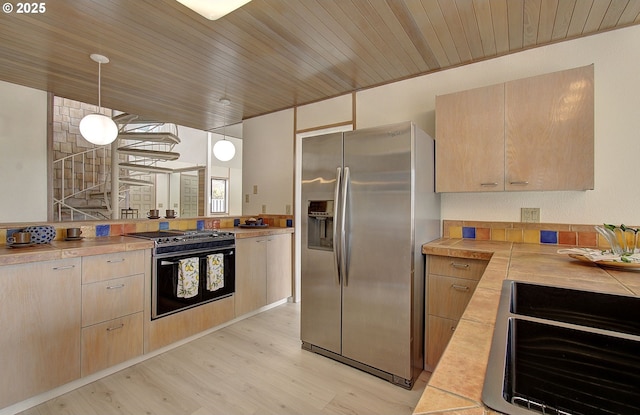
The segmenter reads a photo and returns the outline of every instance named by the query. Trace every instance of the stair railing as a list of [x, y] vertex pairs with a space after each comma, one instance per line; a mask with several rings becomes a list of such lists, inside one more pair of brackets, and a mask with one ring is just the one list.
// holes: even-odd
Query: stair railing
[[[75, 197], [92, 190], [98, 189], [102, 186], [106, 186], [106, 166], [103, 164], [103, 172], [98, 172], [98, 160], [107, 161], [107, 146], [93, 148], [79, 153], [66, 156], [53, 162], [54, 172], [58, 170], [61, 172], [60, 177], [60, 198], [54, 198], [54, 209], [57, 210], [58, 217], [58, 221], [62, 221], [62, 211], [67, 209], [70, 215], [70, 220], [74, 221], [74, 214], [83, 215], [83, 219], [90, 218], [98, 220], [106, 218], [99, 212], [90, 213], [86, 211], [82, 211], [80, 207], [75, 207], [67, 203], [67, 200]], [[70, 179], [66, 174], [66, 167], [70, 162]], [[81, 166], [80, 171], [76, 171], [76, 166]], [[64, 186], [68, 182], [71, 186]], [[90, 172], [86, 171], [91, 167]]]

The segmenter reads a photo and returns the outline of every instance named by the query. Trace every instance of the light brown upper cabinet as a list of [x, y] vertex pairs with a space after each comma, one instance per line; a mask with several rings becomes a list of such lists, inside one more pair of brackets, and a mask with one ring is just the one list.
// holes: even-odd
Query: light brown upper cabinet
[[436, 192], [449, 192], [573, 190], [594, 189], [594, 65], [582, 67], [436, 97]]

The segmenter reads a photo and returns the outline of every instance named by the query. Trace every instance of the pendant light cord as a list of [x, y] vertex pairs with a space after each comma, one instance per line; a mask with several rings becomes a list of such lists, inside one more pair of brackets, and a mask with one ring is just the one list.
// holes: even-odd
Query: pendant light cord
[[101, 62], [98, 62], [99, 67], [98, 76], [98, 103], [99, 109], [98, 107], [98, 112], [101, 113]]

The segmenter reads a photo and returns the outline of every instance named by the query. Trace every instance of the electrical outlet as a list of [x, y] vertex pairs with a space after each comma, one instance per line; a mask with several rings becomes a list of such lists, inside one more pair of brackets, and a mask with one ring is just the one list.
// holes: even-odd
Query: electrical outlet
[[253, 194], [258, 194], [258, 187], [257, 185], [253, 185]]
[[521, 222], [535, 223], [539, 223], [540, 221], [540, 208], [521, 208]]
[[179, 204], [178, 203], [174, 203], [173, 207], [176, 208], [180, 207], [179, 206]]
[[163, 203], [159, 203], [158, 206], [160, 208], [164, 207], [163, 206]]
[[245, 203], [249, 203], [249, 194], [245, 194]]
[[262, 207], [262, 213], [266, 213], [266, 205], [263, 204]]
[[289, 215], [291, 214], [291, 205], [287, 204], [286, 207], [286, 214]]

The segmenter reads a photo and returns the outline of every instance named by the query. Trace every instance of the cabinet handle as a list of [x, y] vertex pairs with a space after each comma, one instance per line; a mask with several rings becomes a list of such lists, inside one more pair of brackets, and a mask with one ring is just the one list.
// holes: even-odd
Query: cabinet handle
[[451, 326], [450, 329], [453, 333], [454, 332], [456, 328], [456, 326]]
[[124, 327], [124, 323], [121, 323], [121, 324], [115, 327], [109, 327], [105, 330], [108, 332], [109, 332], [121, 329]]
[[450, 265], [455, 268], [466, 269], [470, 268], [469, 267], [469, 264], [465, 264], [461, 263], [451, 262]]
[[512, 185], [527, 185], [530, 183], [527, 181], [513, 181], [509, 183]]
[[120, 263], [125, 261], [125, 258], [120, 258], [122, 259], [111, 260], [107, 260], [107, 263]]
[[123, 282], [122, 284], [109, 286], [106, 287], [107, 290], [116, 289], [124, 288], [125, 286], [125, 285]]
[[481, 185], [479, 186], [488, 187], [493, 187], [498, 185], [498, 183], [496, 182], [484, 182], [479, 184]]
[[55, 270], [64, 270], [71, 269], [75, 268], [75, 265], [66, 265], [68, 266], [64, 266], [54, 267], [51, 269]]
[[470, 287], [461, 285], [453, 284], [452, 283], [451, 288], [452, 288], [459, 291], [469, 291], [469, 288]]

